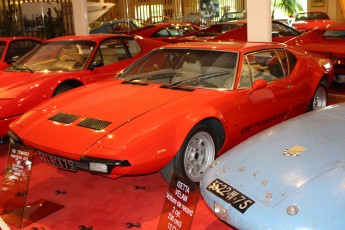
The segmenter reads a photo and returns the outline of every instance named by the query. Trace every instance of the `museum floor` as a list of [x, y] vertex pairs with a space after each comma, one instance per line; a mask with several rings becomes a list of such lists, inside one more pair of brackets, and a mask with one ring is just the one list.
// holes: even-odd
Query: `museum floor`
[[[150, 175], [112, 179], [91, 174], [81, 171], [73, 173], [57, 169], [42, 163], [37, 157], [34, 157], [26, 204], [42, 199], [60, 204], [64, 207], [53, 213], [23, 228], [25, 230], [98, 230], [144, 229], [152, 230], [157, 228], [164, 203], [167, 189], [167, 184], [163, 180], [159, 172]], [[221, 221], [210, 212], [200, 197], [195, 211], [191, 229], [193, 230], [233, 229]], [[345, 101], [345, 85], [336, 85], [331, 88], [329, 92], [329, 104]], [[0, 185], [2, 185], [5, 166], [7, 160], [8, 144], [0, 145]], [[10, 225], [11, 230], [15, 230], [20, 228]], [[6, 210], [0, 210], [0, 214], [6, 213]]]
[[[153, 230], [157, 228], [164, 203], [168, 185], [164, 181], [159, 173], [149, 175], [133, 177], [125, 177], [117, 179], [110, 179], [105, 177], [94, 175], [81, 171], [73, 173], [57, 169], [48, 165], [41, 163], [38, 157], [34, 157], [32, 170], [30, 180], [27, 200], [26, 205], [41, 199], [50, 201], [64, 206], [63, 208], [23, 228], [25, 230], [110, 230], [133, 229], [142, 229]], [[199, 197], [191, 228], [196, 230], [231, 229], [230, 227], [215, 217], [208, 209], [200, 197]], [[7, 156], [8, 145], [0, 145], [0, 186], [2, 183]], [[20, 228], [9, 225], [12, 230], [16, 230]], [[2, 215], [6, 210], [0, 210]]]

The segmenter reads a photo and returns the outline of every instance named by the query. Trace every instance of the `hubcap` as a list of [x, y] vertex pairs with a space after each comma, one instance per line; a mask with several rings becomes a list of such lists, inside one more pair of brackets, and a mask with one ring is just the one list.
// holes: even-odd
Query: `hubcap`
[[214, 160], [215, 156], [215, 145], [213, 139], [209, 133], [203, 131], [194, 135], [189, 142], [185, 151], [184, 164], [185, 171], [189, 179], [194, 182], [199, 182], [203, 173], [206, 169], [209, 164]]
[[313, 104], [313, 110], [317, 110], [322, 108], [326, 106], [327, 104], [327, 94], [325, 89], [323, 88], [325, 87], [319, 87], [315, 93]]

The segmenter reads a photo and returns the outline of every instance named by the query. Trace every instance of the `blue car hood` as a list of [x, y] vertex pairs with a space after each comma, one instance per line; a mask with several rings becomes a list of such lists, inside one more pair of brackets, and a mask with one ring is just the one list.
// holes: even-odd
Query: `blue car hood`
[[315, 180], [327, 180], [323, 182], [327, 184], [328, 173], [343, 167], [345, 158], [344, 150], [345, 146], [343, 135], [345, 128], [345, 106], [340, 106], [336, 105], [332, 111], [327, 111], [329, 107], [322, 110], [303, 115], [290, 120], [267, 130], [251, 138], [230, 150], [216, 160], [216, 166], [207, 170], [203, 181], [205, 188], [213, 179], [217, 178], [238, 190], [247, 196], [270, 207], [274, 206], [294, 193], [304, 189], [308, 193], [308, 184], [315, 184]]

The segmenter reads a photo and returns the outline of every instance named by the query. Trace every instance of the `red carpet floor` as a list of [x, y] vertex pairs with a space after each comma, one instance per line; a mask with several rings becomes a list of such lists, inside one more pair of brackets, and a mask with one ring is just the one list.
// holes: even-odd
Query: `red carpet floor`
[[[125, 177], [117, 179], [111, 179], [91, 174], [81, 171], [74, 173], [63, 171], [47, 165], [40, 162], [39, 157], [34, 157], [34, 161], [31, 174], [27, 200], [27, 204], [37, 200], [42, 199], [57, 203], [65, 207], [21, 229], [30, 230], [107, 230], [136, 229], [152, 230], [157, 229], [160, 215], [162, 211], [168, 185], [164, 181], [159, 173], [149, 175], [133, 177]], [[215, 216], [210, 211], [201, 198], [199, 198], [191, 228], [195, 230], [232, 229], [231, 227], [221, 221]], [[1, 187], [4, 174], [4, 170], [7, 160], [8, 144], [0, 145], [0, 185]], [[9, 224], [10, 230], [15, 230], [19, 228]], [[6, 210], [0, 210], [0, 214], [4, 214]]]

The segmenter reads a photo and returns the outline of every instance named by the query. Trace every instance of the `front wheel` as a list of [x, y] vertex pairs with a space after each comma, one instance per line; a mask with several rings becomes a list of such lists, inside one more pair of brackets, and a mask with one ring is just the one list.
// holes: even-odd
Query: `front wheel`
[[328, 100], [328, 96], [326, 86], [327, 88], [327, 82], [326, 82], [323, 80], [321, 80], [316, 90], [308, 108], [308, 111], [311, 111], [320, 109], [327, 106]]
[[163, 178], [168, 182], [169, 182], [172, 170], [174, 170], [178, 173], [195, 183], [199, 183], [205, 170], [215, 158], [216, 154], [216, 150], [215, 137], [213, 130], [209, 128], [205, 125], [201, 123], [197, 125], [190, 131], [180, 149], [175, 157], [162, 171]]

